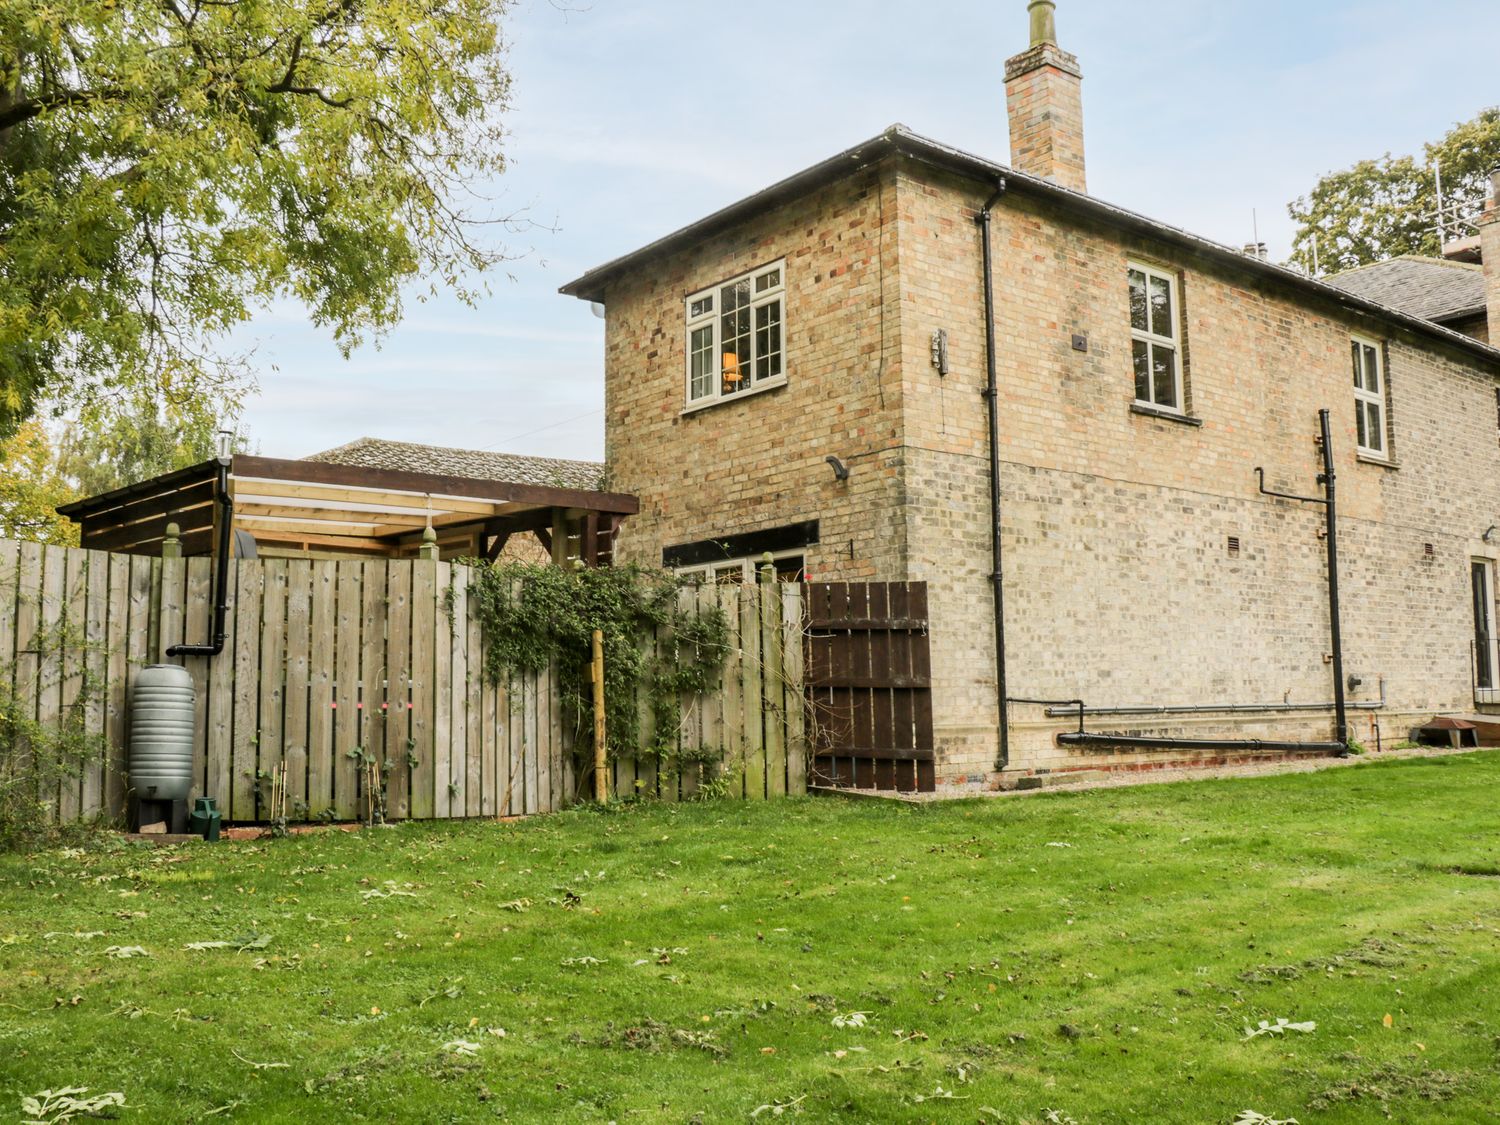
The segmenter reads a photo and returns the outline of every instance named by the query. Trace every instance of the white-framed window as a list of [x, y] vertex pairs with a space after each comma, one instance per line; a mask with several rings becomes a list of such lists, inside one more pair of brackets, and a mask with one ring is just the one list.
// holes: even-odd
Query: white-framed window
[[784, 381], [785, 262], [781, 259], [686, 297], [686, 402], [689, 407], [704, 405]]
[[1379, 457], [1385, 457], [1387, 453], [1385, 380], [1381, 345], [1376, 341], [1360, 337], [1351, 337], [1351, 349], [1357, 428], [1357, 445], [1360, 452]]
[[[678, 568], [673, 573], [696, 583], [730, 584], [747, 584], [757, 581], [757, 569], [764, 561], [764, 553], [735, 559], [717, 560], [711, 563]], [[777, 581], [799, 583], [806, 580], [804, 551], [797, 549], [772, 553], [772, 562], [776, 572]]]
[[1134, 262], [1128, 264], [1131, 332], [1136, 401], [1142, 404], [1178, 412], [1185, 412], [1180, 344], [1177, 280], [1172, 274]]

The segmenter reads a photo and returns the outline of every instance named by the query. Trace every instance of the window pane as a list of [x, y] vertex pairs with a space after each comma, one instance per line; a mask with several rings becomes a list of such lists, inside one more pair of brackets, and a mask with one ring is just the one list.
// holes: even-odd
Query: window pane
[[1155, 390], [1154, 402], [1158, 405], [1174, 409], [1178, 408], [1175, 373], [1175, 353], [1172, 349], [1152, 344], [1153, 371]]
[[1380, 389], [1379, 364], [1376, 349], [1369, 345], [1363, 345], [1364, 356], [1365, 388], [1369, 391], [1378, 393]]
[[1361, 345], [1356, 341], [1351, 341], [1352, 369], [1355, 388], [1364, 388], [1361, 365]]
[[1363, 402], [1356, 400], [1357, 445], [1362, 448], [1368, 448], [1367, 429], [1367, 421]]
[[1165, 337], [1174, 336], [1170, 285], [1167, 279], [1153, 275], [1150, 279], [1151, 307], [1151, 330], [1154, 334]]
[[690, 398], [694, 400], [709, 397], [712, 393], [714, 373], [713, 342], [713, 331], [710, 325], [692, 331], [690, 339]]
[[774, 288], [780, 284], [780, 270], [772, 270], [760, 275], [756, 278], [755, 289], [758, 294]]
[[721, 394], [732, 394], [748, 389], [750, 382], [751, 336], [750, 284], [747, 279], [721, 289], [720, 343], [722, 387]]
[[693, 318], [703, 315], [712, 311], [713, 307], [713, 297], [711, 295], [693, 301], [690, 307], [690, 317]]
[[714, 576], [715, 583], [720, 585], [737, 584], [743, 584], [744, 580], [743, 563], [735, 563], [728, 566], [722, 566], [715, 569]]
[[1146, 307], [1146, 281], [1144, 273], [1138, 270], [1131, 269], [1128, 274], [1129, 278], [1131, 321], [1132, 328], [1141, 331], [1146, 331], [1148, 327]]
[[777, 300], [756, 309], [756, 338], [755, 342], [756, 370], [755, 377], [757, 381], [773, 378], [781, 374], [781, 303]]
[[1363, 404], [1368, 416], [1368, 420], [1365, 427], [1367, 439], [1364, 444], [1373, 451], [1380, 452], [1384, 450], [1384, 431], [1381, 407], [1377, 404], [1368, 402]]
[[1136, 340], [1133, 343], [1133, 357], [1135, 376], [1135, 396], [1138, 401], [1145, 402], [1151, 402], [1150, 378], [1148, 353], [1150, 348], [1144, 341]]

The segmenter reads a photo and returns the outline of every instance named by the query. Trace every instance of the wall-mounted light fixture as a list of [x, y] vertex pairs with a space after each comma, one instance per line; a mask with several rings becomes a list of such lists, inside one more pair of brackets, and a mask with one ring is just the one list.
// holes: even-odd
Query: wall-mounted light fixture
[[933, 367], [937, 369], [940, 375], [947, 375], [949, 371], [948, 350], [948, 333], [944, 328], [931, 333], [931, 362]]
[[849, 469], [838, 457], [830, 455], [825, 458], [826, 463], [832, 466], [837, 481], [846, 481], [849, 477]]
[[1492, 525], [1482, 534], [1482, 541], [1489, 542], [1493, 534], [1498, 529], [1496, 525]]

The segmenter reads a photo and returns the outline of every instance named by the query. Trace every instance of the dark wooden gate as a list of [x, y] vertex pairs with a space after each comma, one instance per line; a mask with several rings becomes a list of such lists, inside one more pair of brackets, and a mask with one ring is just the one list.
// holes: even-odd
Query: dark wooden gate
[[808, 785], [927, 792], [935, 788], [926, 583], [809, 583], [806, 587], [806, 643], [805, 686], [809, 705], [811, 762]]

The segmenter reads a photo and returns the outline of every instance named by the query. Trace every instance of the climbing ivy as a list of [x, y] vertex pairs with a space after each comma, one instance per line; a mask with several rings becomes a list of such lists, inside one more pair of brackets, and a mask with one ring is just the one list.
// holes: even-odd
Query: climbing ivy
[[[522, 563], [474, 564], [469, 569], [469, 596], [477, 608], [484, 644], [483, 673], [495, 683], [511, 672], [539, 673], [556, 660], [565, 715], [580, 733], [577, 745], [592, 744], [592, 689], [588, 676], [593, 630], [604, 634], [607, 742], [613, 757], [693, 758], [697, 751], [677, 748], [681, 695], [704, 694], [717, 680], [731, 644], [726, 616], [718, 606], [685, 610], [678, 605], [679, 578], [633, 566], [571, 569]], [[638, 700], [644, 691], [656, 732], [647, 744], [643, 743]]]

